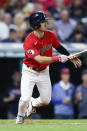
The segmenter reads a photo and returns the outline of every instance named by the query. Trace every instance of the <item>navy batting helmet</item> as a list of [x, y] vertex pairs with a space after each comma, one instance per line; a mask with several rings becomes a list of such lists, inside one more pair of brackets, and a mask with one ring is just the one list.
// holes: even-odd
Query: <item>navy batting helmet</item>
[[40, 11], [39, 11], [37, 12], [36, 12], [30, 15], [29, 19], [30, 25], [33, 29], [38, 29], [40, 27], [40, 23], [43, 21], [48, 20], [48, 18], [46, 18], [44, 13]]

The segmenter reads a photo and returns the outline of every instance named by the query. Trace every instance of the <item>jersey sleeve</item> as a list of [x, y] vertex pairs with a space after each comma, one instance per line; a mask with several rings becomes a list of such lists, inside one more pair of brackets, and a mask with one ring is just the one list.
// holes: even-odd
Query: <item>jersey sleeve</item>
[[38, 51], [32, 41], [27, 39], [27, 37], [24, 42], [23, 48], [24, 48], [25, 53], [28, 57], [29, 58], [34, 58], [35, 56], [40, 55]]
[[54, 48], [58, 48], [60, 45], [60, 43], [56, 35], [54, 34], [56, 33], [52, 33], [52, 40], [53, 46]]

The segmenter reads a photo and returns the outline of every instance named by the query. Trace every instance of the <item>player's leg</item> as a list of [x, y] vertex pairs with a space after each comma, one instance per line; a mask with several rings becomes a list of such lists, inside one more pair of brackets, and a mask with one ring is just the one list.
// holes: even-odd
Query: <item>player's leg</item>
[[27, 116], [29, 117], [31, 115], [32, 111], [31, 109], [34, 109], [32, 108], [43, 106], [48, 105], [51, 99], [51, 84], [49, 75], [49, 71], [47, 68], [45, 71], [40, 73], [38, 76], [37, 82], [36, 82], [38, 89], [40, 93], [40, 97], [36, 98], [34, 98], [32, 97], [30, 102], [29, 100], [29, 106], [27, 110]]
[[25, 70], [23, 69], [21, 81], [21, 97], [19, 102], [18, 113], [18, 117], [19, 115], [21, 117], [19, 120], [19, 117], [18, 118], [16, 121], [17, 124], [18, 122], [19, 121], [21, 124], [20, 120], [21, 119], [24, 117], [27, 107], [29, 101], [30, 101], [32, 94], [35, 83], [34, 79], [32, 75], [32, 73], [27, 70]]
[[49, 75], [49, 71], [47, 68], [46, 71], [39, 74], [41, 75], [38, 77], [38, 82], [36, 83], [39, 91], [40, 93], [40, 97], [36, 98], [33, 98], [32, 96], [31, 100], [33, 107], [37, 107], [45, 105], [48, 105], [51, 99], [51, 83]]
[[49, 75], [47, 73], [45, 76], [45, 73], [43, 78], [42, 76], [40, 80], [37, 84], [37, 85], [40, 95], [40, 97], [36, 98], [37, 99], [31, 98], [33, 107], [37, 107], [44, 106], [49, 104], [51, 99], [51, 83]]
[[34, 109], [34, 112], [36, 107], [44, 106], [48, 105], [51, 99], [51, 85], [50, 78], [46, 76], [46, 81], [44, 78], [43, 81], [41, 81], [37, 83], [38, 89], [40, 93], [40, 97], [36, 98], [34, 98], [32, 97], [30, 102], [29, 100], [29, 106], [27, 110], [27, 117], [29, 117], [32, 113]]

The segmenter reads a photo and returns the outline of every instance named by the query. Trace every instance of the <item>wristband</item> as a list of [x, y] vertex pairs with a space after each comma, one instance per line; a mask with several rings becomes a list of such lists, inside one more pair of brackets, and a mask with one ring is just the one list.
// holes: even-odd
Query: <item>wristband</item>
[[57, 56], [53, 56], [55, 57], [50, 57], [52, 58], [52, 62], [54, 62], [59, 61], [59, 57]]

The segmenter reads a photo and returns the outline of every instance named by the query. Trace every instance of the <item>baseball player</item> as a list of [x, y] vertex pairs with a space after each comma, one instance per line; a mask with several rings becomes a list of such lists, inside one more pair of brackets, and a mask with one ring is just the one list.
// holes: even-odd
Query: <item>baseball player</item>
[[[31, 14], [30, 18], [29, 19], [30, 24], [34, 31], [28, 35], [24, 42], [24, 43], [23, 47], [25, 52], [25, 57], [23, 61], [22, 75], [21, 82], [21, 97], [19, 102], [18, 113], [16, 121], [17, 124], [24, 123], [24, 117], [26, 112], [27, 112], [27, 116], [30, 116], [34, 109], [37, 107], [48, 105], [51, 99], [51, 84], [49, 74], [49, 65], [54, 62], [58, 61], [59, 62], [66, 63], [64, 62], [68, 61], [69, 52], [61, 45], [60, 44], [57, 37], [56, 36], [53, 32], [46, 29], [47, 23], [47, 19], [44, 14], [43, 12], [39, 11], [38, 12]], [[38, 98], [33, 98], [32, 95], [33, 89], [35, 84], [36, 84], [40, 95]], [[71, 60], [75, 65], [76, 66], [81, 66], [81, 62], [78, 58], [74, 57], [72, 57]], [[63, 55], [56, 56], [52, 56], [52, 48], [54, 48]], [[67, 31], [66, 32], [67, 34]]]

